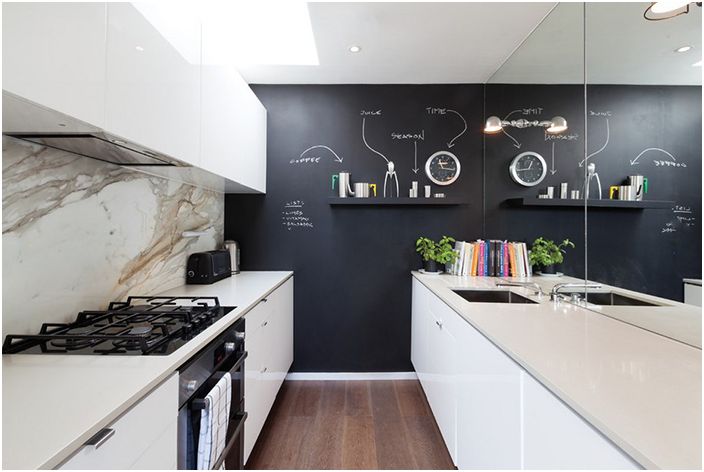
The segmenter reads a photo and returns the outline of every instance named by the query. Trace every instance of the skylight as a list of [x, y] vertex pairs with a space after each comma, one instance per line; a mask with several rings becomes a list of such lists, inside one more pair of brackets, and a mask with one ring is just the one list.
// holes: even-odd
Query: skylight
[[302, 1], [263, 2], [253, 1], [193, 1], [189, 2], [137, 2], [133, 4], [140, 12], [179, 53], [191, 63], [198, 63], [199, 55], [192, 46], [192, 24], [200, 19], [202, 27], [202, 60], [204, 64], [257, 65], [319, 65], [318, 56], [307, 4]]

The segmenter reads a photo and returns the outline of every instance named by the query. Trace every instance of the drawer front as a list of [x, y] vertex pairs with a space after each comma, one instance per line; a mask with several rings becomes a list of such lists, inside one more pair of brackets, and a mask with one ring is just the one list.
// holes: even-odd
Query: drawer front
[[137, 461], [129, 468], [133, 470], [177, 470], [177, 422], [172, 422], [157, 440], [153, 442]]
[[[76, 454], [62, 465], [59, 469], [130, 469], [140, 458], [162, 435], [168, 428], [176, 422], [178, 411], [178, 375], [174, 374], [141, 400], [112, 424], [108, 428], [114, 431], [110, 437], [97, 447], [87, 445], [78, 450]], [[176, 441], [174, 436], [173, 447], [175, 452]], [[176, 456], [174, 452], [173, 458], [167, 458], [175, 460]]]

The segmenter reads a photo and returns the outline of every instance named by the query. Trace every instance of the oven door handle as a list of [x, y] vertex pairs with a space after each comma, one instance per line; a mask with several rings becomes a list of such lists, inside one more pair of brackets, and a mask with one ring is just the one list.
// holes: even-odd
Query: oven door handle
[[230, 420], [238, 421], [238, 425], [230, 438], [229, 438], [227, 443], [221, 454], [220, 458], [216, 461], [214, 467], [210, 470], [218, 470], [221, 466], [228, 454], [231, 448], [237, 443], [239, 443], [240, 437], [245, 421], [248, 416], [248, 412], [244, 412], [241, 414], [237, 414], [232, 418]]
[[[232, 372], [237, 370], [241, 367], [248, 355], [248, 351], [245, 351], [238, 360], [229, 371], [216, 371], [211, 378], [217, 376], [221, 377], [227, 373]], [[191, 400], [190, 405], [190, 410], [202, 410], [207, 407], [205, 398]]]

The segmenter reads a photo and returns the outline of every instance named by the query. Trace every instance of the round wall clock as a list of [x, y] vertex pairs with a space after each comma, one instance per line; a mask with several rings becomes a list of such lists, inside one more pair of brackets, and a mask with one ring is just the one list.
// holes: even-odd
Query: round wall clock
[[459, 176], [461, 168], [459, 159], [453, 154], [447, 151], [438, 151], [431, 155], [426, 162], [425, 167], [425, 171], [428, 178], [435, 184], [444, 186], [449, 185], [456, 181]]
[[509, 172], [513, 180], [519, 184], [528, 187], [536, 186], [545, 178], [547, 171], [547, 166], [543, 157], [539, 153], [530, 152], [524, 152], [516, 156], [511, 162], [509, 168]]

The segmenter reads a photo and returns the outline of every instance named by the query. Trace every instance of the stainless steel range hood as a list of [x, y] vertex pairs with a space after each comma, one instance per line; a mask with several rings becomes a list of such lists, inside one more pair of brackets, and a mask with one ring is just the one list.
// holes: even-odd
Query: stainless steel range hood
[[56, 111], [44, 107], [3, 90], [3, 114], [2, 118], [3, 134], [53, 148], [118, 165], [141, 166], [188, 166], [176, 159], [153, 151], [142, 146], [111, 135], [96, 127]]
[[162, 157], [157, 154], [110, 136], [104, 133], [97, 132], [92, 134], [88, 133], [68, 133], [62, 134], [40, 133], [5, 133], [3, 134], [45, 146], [65, 151], [118, 165], [143, 166], [172, 166], [178, 164], [166, 157]]

